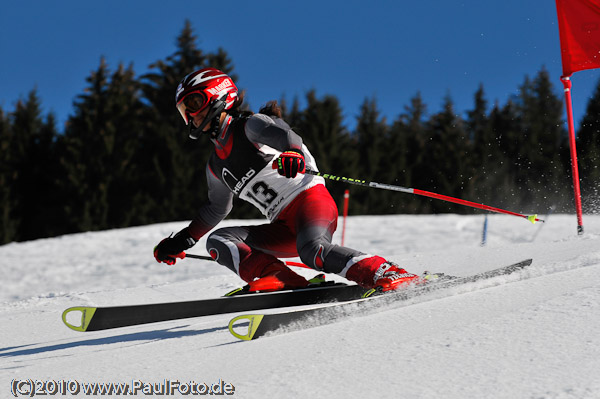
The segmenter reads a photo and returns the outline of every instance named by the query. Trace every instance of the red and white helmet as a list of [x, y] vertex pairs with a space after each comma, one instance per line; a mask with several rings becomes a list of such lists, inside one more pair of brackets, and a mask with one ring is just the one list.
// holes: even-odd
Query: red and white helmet
[[176, 104], [178, 109], [186, 124], [190, 124], [190, 118], [210, 106], [206, 120], [210, 119], [214, 107], [218, 106], [220, 108], [219, 113], [225, 110], [231, 109], [238, 96], [238, 90], [232, 79], [226, 73], [214, 68], [204, 68], [191, 73], [184, 78], [178, 86], [176, 92]]

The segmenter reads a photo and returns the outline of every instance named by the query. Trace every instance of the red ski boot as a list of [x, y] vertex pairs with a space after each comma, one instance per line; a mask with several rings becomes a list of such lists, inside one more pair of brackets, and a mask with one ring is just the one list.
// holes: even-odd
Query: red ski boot
[[408, 272], [394, 263], [390, 262], [379, 256], [368, 256], [357, 259], [355, 257], [355, 262], [348, 270], [346, 274], [347, 278], [358, 283], [360, 285], [367, 288], [372, 288], [380, 292], [384, 292], [393, 290], [413, 284], [419, 284], [425, 282], [419, 276]]
[[303, 288], [309, 285], [309, 282], [303, 277], [294, 272], [282, 263], [280, 262], [275, 262], [265, 267], [262, 272], [260, 278], [257, 279], [248, 283], [248, 292], [255, 292], [259, 291], [264, 292], [298, 288]]

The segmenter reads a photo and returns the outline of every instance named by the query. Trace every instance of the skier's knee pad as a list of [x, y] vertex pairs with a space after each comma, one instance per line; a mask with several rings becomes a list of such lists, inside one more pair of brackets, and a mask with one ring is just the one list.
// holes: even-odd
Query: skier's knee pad
[[362, 253], [352, 249], [336, 245], [331, 243], [331, 234], [327, 232], [324, 234], [312, 234], [309, 232], [304, 232], [298, 235], [297, 244], [297, 251], [303, 263], [312, 268], [329, 273], [335, 273], [337, 274], [343, 271], [349, 259]]
[[315, 239], [299, 242], [297, 248], [299, 256], [303, 263], [312, 268], [323, 272], [325, 264], [325, 258], [331, 245], [327, 240], [320, 238], [315, 238]]
[[245, 255], [240, 253], [240, 247], [243, 247], [243, 244], [245, 233], [243, 229], [234, 227], [224, 228], [215, 231], [208, 236], [206, 246], [208, 252], [213, 259], [218, 263], [225, 266], [239, 275], [239, 271], [240, 259]]

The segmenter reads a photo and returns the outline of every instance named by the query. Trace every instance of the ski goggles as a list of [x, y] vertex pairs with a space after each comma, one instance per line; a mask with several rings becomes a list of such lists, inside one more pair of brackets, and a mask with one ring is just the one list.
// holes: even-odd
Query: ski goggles
[[193, 117], [205, 109], [208, 103], [205, 99], [205, 97], [198, 93], [191, 93], [184, 98], [178, 105], [177, 103], [177, 108], [182, 116], [186, 124], [189, 124], [189, 116]]

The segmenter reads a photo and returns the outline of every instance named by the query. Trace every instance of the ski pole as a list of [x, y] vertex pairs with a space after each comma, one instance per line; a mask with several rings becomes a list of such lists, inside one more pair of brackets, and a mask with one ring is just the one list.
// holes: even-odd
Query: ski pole
[[[182, 258], [180, 259], [186, 258], [190, 258], [203, 260], [207, 260], [214, 261], [214, 260], [211, 256], [199, 255], [184, 253], [185, 256], [179, 258]], [[288, 266], [293, 266], [306, 268], [311, 269], [310, 267], [300, 262], [286, 261], [287, 262], [283, 262]]]
[[497, 208], [486, 205], [460, 199], [444, 195], [413, 188], [408, 188], [394, 185], [372, 182], [324, 173], [308, 169], [307, 168], [305, 173], [322, 177], [326, 179], [337, 181], [341, 181], [352, 184], [361, 186], [377, 188], [387, 190], [396, 191], [433, 198], [462, 205], [485, 210], [493, 212], [506, 214], [521, 217], [526, 219], [532, 223], [538, 222], [544, 222], [544, 220], [537, 218], [537, 214], [533, 215], [526, 215]]
[[183, 258], [190, 258], [204, 260], [209, 260], [214, 261], [214, 259], [210, 256], [197, 255], [193, 254], [185, 253], [185, 257]]

